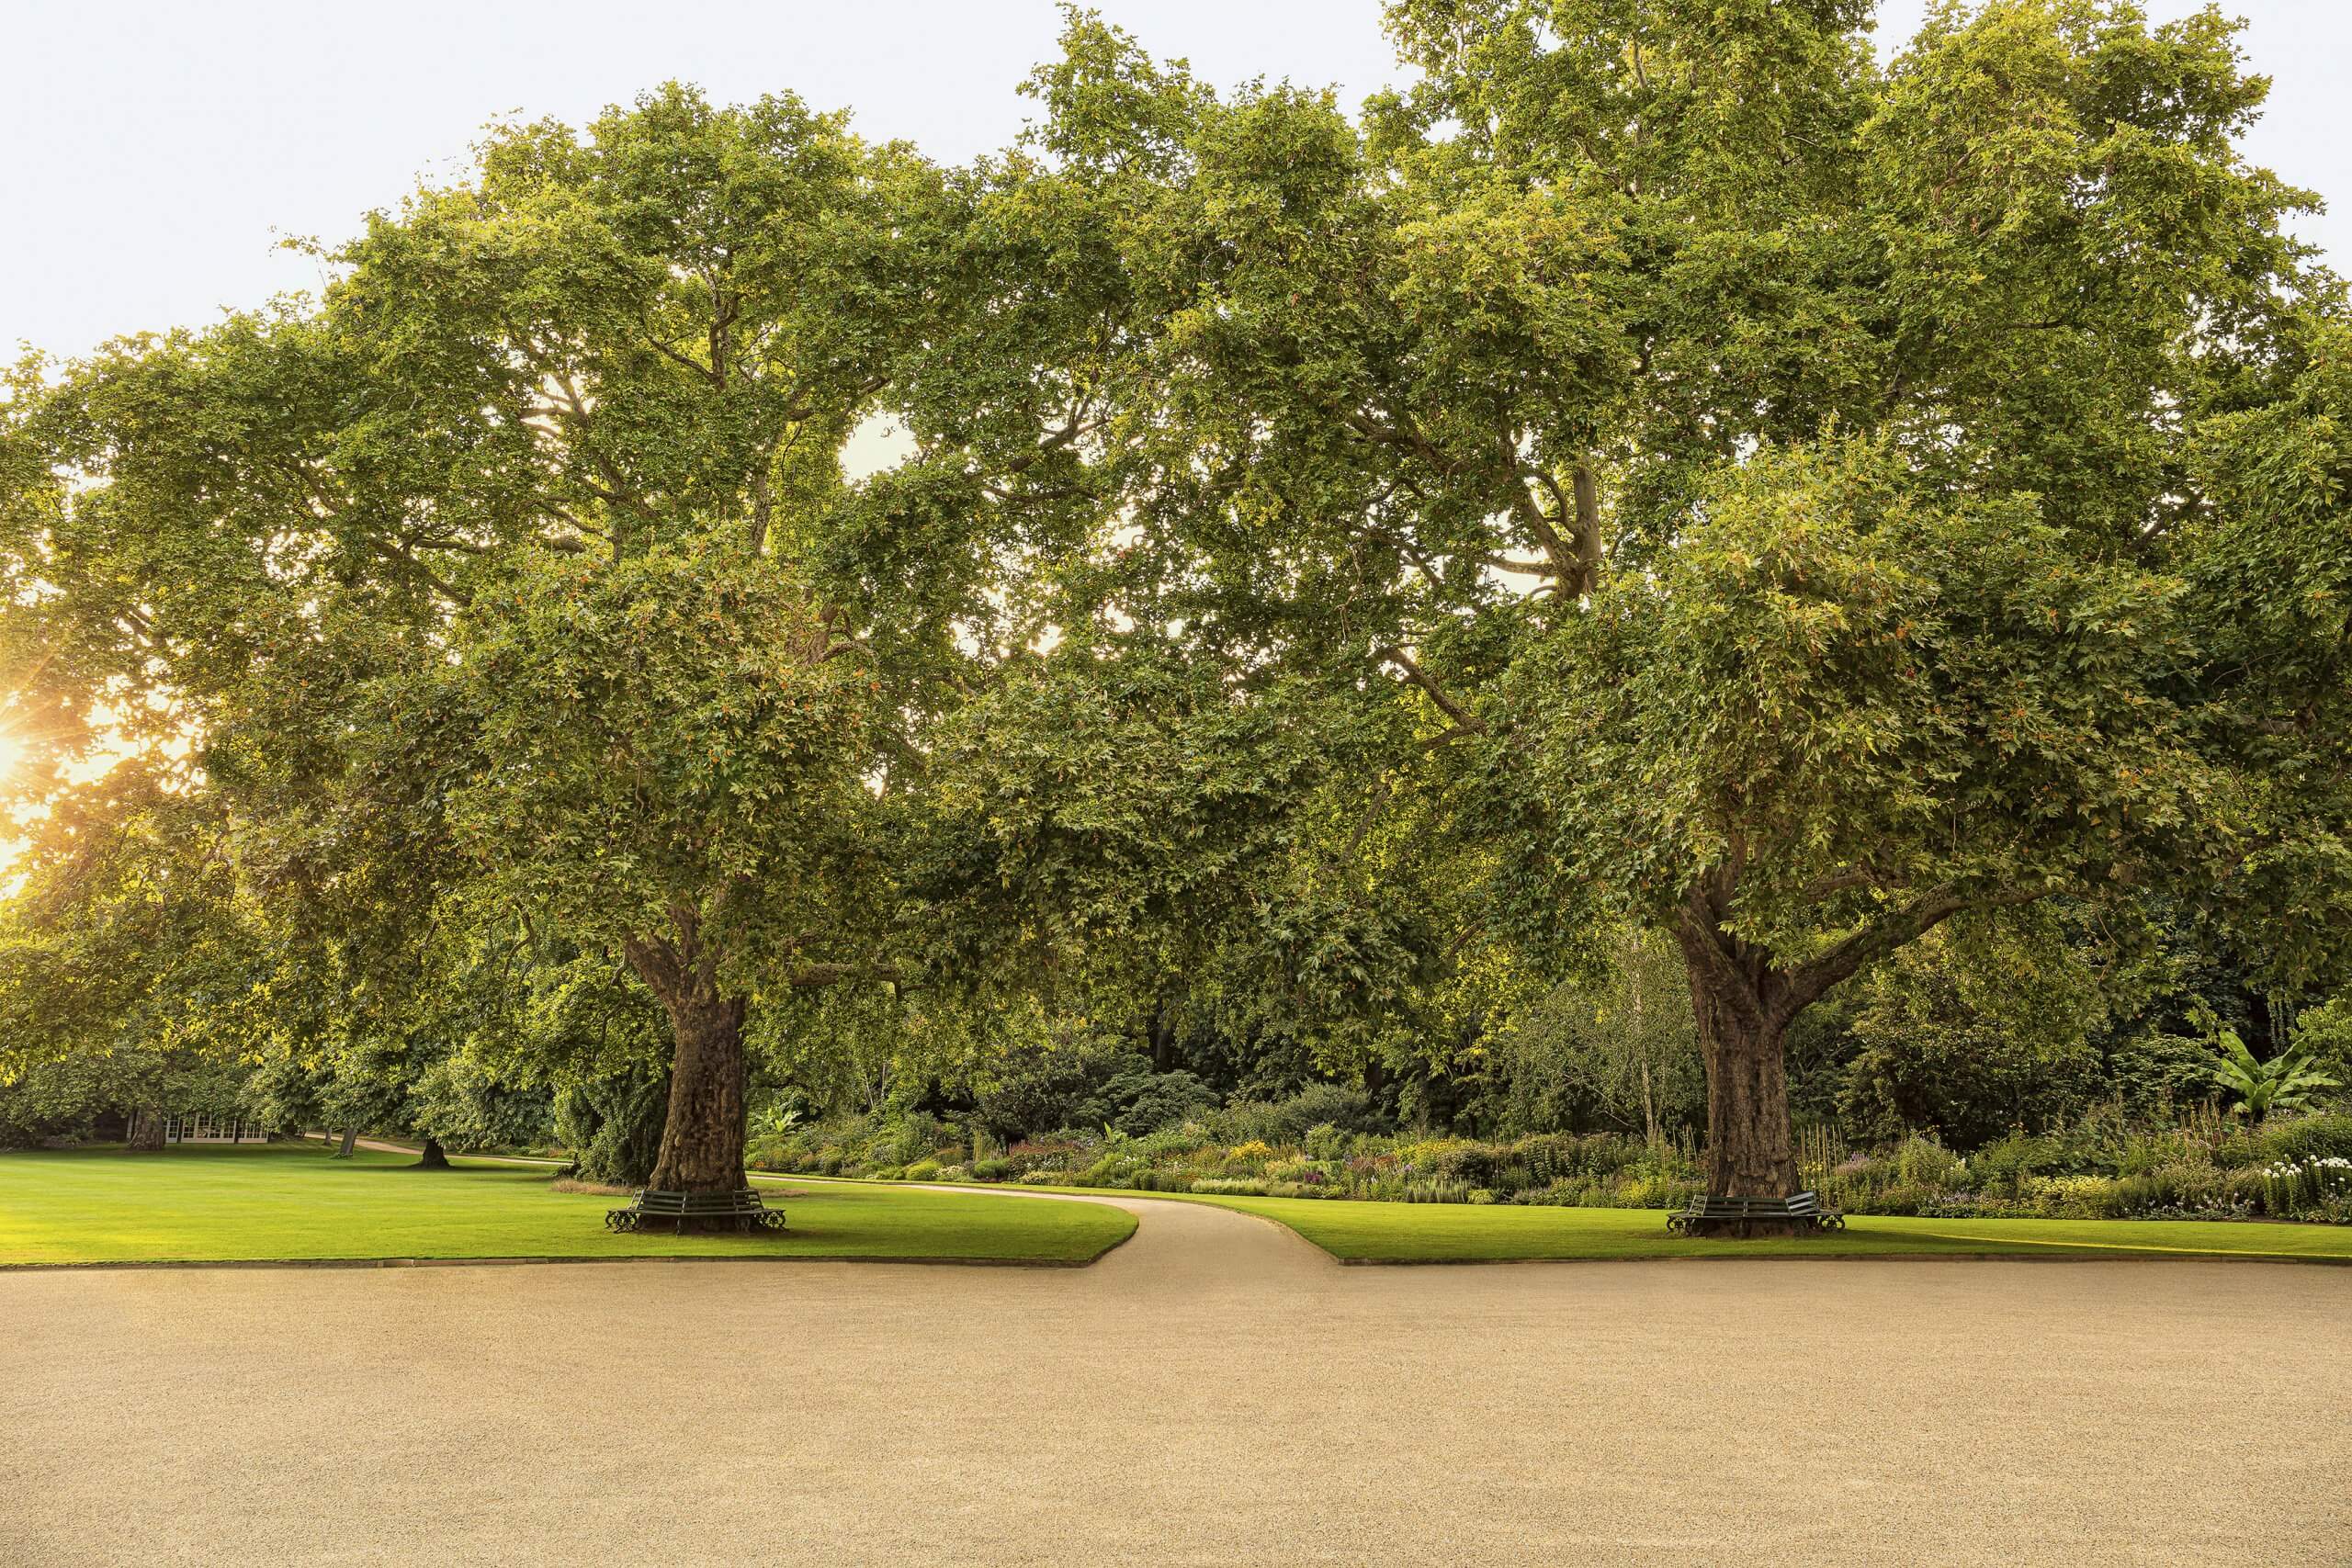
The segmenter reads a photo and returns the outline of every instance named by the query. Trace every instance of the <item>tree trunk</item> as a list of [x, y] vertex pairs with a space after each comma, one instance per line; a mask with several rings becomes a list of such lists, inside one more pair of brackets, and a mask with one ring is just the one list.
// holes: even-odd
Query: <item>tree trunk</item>
[[[1785, 1026], [1770, 1013], [1713, 991], [1707, 975], [1694, 965], [1690, 983], [1708, 1086], [1707, 1190], [1713, 1197], [1783, 1199], [1798, 1191], [1799, 1176], [1788, 1107], [1783, 1044]], [[1794, 1224], [1744, 1222], [1730, 1225], [1701, 1227], [1713, 1233], [1750, 1236], [1792, 1235], [1799, 1229]]]
[[424, 1140], [417, 1165], [419, 1168], [444, 1169], [450, 1168], [449, 1161], [442, 1145], [435, 1139], [428, 1137]]
[[663, 998], [671, 1016], [675, 1043], [667, 1116], [649, 1187], [691, 1192], [732, 1192], [744, 1187], [747, 1070], [741, 1038], [744, 1001], [721, 996], [709, 978], [700, 976]]
[[346, 1158], [353, 1156], [359, 1133], [356, 1124], [346, 1128], [344, 1133], [340, 1146], [334, 1157]]
[[138, 1152], [158, 1152], [164, 1146], [164, 1114], [159, 1106], [141, 1106], [134, 1109], [130, 1115], [126, 1136], [127, 1149]]
[[1661, 1145], [1650, 1062], [1652, 1036], [1648, 1024], [1642, 975], [1637, 965], [1629, 960], [1624, 967], [1629, 988], [1633, 1027], [1630, 1034], [1636, 1055], [1640, 1097], [1645, 1122], [1646, 1146], [1654, 1152]]
[[1655, 1152], [1662, 1144], [1657, 1111], [1649, 1062], [1645, 1055], [1640, 1064], [1640, 1083], [1642, 1102], [1645, 1118], [1646, 1145]]
[[1165, 999], [1156, 1004], [1148, 1027], [1152, 1069], [1156, 1073], [1167, 1073], [1172, 1065], [1175, 1032]]

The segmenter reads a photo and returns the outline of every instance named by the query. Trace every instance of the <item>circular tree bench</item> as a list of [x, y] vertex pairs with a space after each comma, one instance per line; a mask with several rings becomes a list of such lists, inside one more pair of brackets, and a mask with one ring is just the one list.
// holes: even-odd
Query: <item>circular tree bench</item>
[[747, 1186], [731, 1192], [688, 1192], [648, 1188], [639, 1192], [629, 1205], [607, 1212], [605, 1224], [616, 1233], [632, 1233], [643, 1229], [647, 1222], [670, 1223], [680, 1235], [691, 1225], [698, 1229], [716, 1223], [730, 1224], [736, 1229], [748, 1231], [755, 1227], [775, 1230], [785, 1229], [785, 1211], [767, 1207], [755, 1190]]
[[1702, 1196], [1686, 1208], [1669, 1214], [1667, 1222], [1669, 1231], [1690, 1235], [1720, 1225], [1760, 1224], [1787, 1224], [1819, 1231], [1845, 1229], [1843, 1213], [1824, 1207], [1817, 1192], [1809, 1190], [1781, 1199]]

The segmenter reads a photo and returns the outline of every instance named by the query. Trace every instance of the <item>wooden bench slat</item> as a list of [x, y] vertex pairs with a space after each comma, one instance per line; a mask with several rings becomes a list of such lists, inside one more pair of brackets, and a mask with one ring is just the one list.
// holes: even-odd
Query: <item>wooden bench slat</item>
[[629, 1205], [607, 1212], [605, 1223], [615, 1231], [635, 1231], [641, 1221], [669, 1219], [681, 1224], [687, 1219], [737, 1219], [768, 1229], [781, 1229], [784, 1222], [783, 1211], [766, 1206], [756, 1190], [747, 1187], [727, 1193], [695, 1193], [650, 1189], [639, 1191]]
[[1688, 1206], [1668, 1215], [1668, 1228], [1687, 1230], [1696, 1224], [1784, 1221], [1804, 1222], [1818, 1229], [1843, 1229], [1843, 1213], [1824, 1205], [1817, 1191], [1807, 1190], [1782, 1199], [1719, 1196], [1708, 1194], [1693, 1200]]

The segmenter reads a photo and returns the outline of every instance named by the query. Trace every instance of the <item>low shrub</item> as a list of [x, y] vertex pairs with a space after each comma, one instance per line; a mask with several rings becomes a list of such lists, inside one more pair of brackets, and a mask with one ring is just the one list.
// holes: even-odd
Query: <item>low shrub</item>
[[1270, 1181], [1264, 1184], [1266, 1195], [1273, 1197], [1319, 1199], [1341, 1196], [1326, 1186], [1311, 1182], [1289, 1181]]
[[1228, 1178], [1203, 1178], [1189, 1182], [1188, 1190], [1197, 1194], [1264, 1196], [1267, 1190], [1267, 1184], [1261, 1179]]
[[1012, 1146], [1006, 1153], [1005, 1159], [1012, 1172], [1023, 1175], [1037, 1172], [1068, 1172], [1091, 1163], [1091, 1157], [1084, 1145], [1073, 1136], [1051, 1139], [1025, 1140]]
[[1156, 1162], [1174, 1156], [1192, 1154], [1208, 1141], [1205, 1129], [1199, 1122], [1190, 1122], [1159, 1130], [1132, 1140], [1129, 1146], [1135, 1154]]
[[1704, 1193], [1703, 1182], [1663, 1171], [1638, 1176], [1617, 1190], [1617, 1201], [1608, 1206], [1650, 1209], [1680, 1209]]
[[1368, 1095], [1359, 1089], [1321, 1083], [1310, 1085], [1285, 1100], [1275, 1101], [1239, 1101], [1227, 1107], [1207, 1119], [1218, 1136], [1229, 1144], [1261, 1142], [1274, 1147], [1300, 1145], [1314, 1129], [1327, 1124], [1342, 1133], [1378, 1134], [1383, 1123]]
[[2017, 1206], [2025, 1213], [2044, 1217], [2100, 1219], [2114, 1217], [2120, 1211], [2117, 1179], [2095, 1175], [2028, 1178]]
[[1956, 1184], [1967, 1163], [1933, 1138], [1916, 1135], [1906, 1138], [1894, 1151], [1894, 1163], [1897, 1180], [1901, 1185], [1924, 1188], [1950, 1188]]
[[[2051, 1140], [2015, 1134], [1978, 1149], [1966, 1163], [1972, 1184], [1978, 1191], [2022, 1197], [2028, 1182], [2037, 1176], [2061, 1173], [2064, 1162]], [[1865, 1168], [1876, 1162], [1862, 1161]]]
[[1934, 1190], [1916, 1184], [1897, 1183], [1845, 1206], [1851, 1212], [1874, 1214], [1905, 1216], [1919, 1214], [1924, 1207], [1933, 1204], [1939, 1196]]
[[1151, 1168], [1148, 1160], [1137, 1154], [1124, 1151], [1106, 1155], [1073, 1178], [1073, 1184], [1092, 1187], [1132, 1188], [1139, 1179], [1148, 1174]]
[[2352, 1161], [2352, 1114], [2332, 1113], [2274, 1119], [2264, 1125], [2255, 1142], [2260, 1157], [2245, 1164], [2297, 1163], [2314, 1158], [2332, 1158]]
[[1332, 1123], [1325, 1122], [1309, 1129], [1305, 1137], [1305, 1147], [1309, 1156], [1320, 1160], [1337, 1161], [1346, 1158], [1356, 1136]]
[[906, 1115], [876, 1139], [875, 1154], [902, 1167], [921, 1160], [942, 1143], [946, 1129], [937, 1118], [926, 1112], [915, 1111]]

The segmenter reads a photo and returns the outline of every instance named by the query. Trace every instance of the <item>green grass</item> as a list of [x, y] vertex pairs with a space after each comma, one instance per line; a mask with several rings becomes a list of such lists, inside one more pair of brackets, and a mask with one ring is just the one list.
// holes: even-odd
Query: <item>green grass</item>
[[[101, 1149], [0, 1155], [0, 1265], [168, 1261], [277, 1261], [394, 1258], [718, 1257], [909, 1258], [1065, 1263], [1089, 1262], [1133, 1233], [1133, 1218], [1105, 1205], [1014, 1201], [884, 1183], [778, 1178], [791, 1225], [783, 1235], [613, 1236], [601, 1224], [616, 1198], [554, 1192], [545, 1169], [459, 1159], [452, 1171], [417, 1171], [410, 1156], [362, 1151], [348, 1161], [331, 1159], [321, 1146], [184, 1147], [149, 1156]], [[1687, 1240], [1668, 1235], [1657, 1212], [1506, 1206], [1427, 1205], [1199, 1195], [1089, 1193], [1207, 1203], [1275, 1220], [1346, 1262], [1389, 1263], [1730, 1257], [2000, 1256], [2181, 1258], [2239, 1257], [2352, 1263], [2352, 1228], [2256, 1223], [1850, 1218], [1848, 1231], [1823, 1236], [1753, 1242]]]
[[1277, 1220], [1345, 1261], [1397, 1262], [1753, 1256], [1859, 1257], [1894, 1255], [2211, 1256], [2220, 1253], [2352, 1263], [2352, 1228], [2268, 1224], [2184, 1221], [1938, 1220], [1872, 1216], [1849, 1216], [1846, 1231], [1814, 1236], [1748, 1241], [1680, 1238], [1666, 1231], [1663, 1213], [1628, 1210], [1381, 1203], [1337, 1201], [1234, 1198], [1216, 1201], [1237, 1209]]
[[1068, 1264], [1090, 1262], [1133, 1233], [1133, 1218], [1102, 1204], [1029, 1202], [882, 1187], [781, 1182], [789, 1227], [782, 1234], [618, 1236], [604, 1229], [603, 1214], [624, 1199], [552, 1191], [548, 1170], [462, 1160], [450, 1171], [419, 1171], [409, 1156], [361, 1151], [348, 1160], [333, 1159], [320, 1145], [185, 1146], [141, 1156], [108, 1148], [0, 1155], [0, 1265], [113, 1262], [519, 1258], [621, 1258], [655, 1257], [945, 1259]]
[[[1122, 1192], [1114, 1195], [1207, 1203], [1275, 1220], [1345, 1262], [1412, 1263], [1736, 1257], [2241, 1257], [2352, 1264], [2352, 1227], [2251, 1222], [2037, 1220], [1944, 1220], [1850, 1215], [1846, 1231], [1811, 1236], [1744, 1241], [1683, 1238], [1667, 1232], [1663, 1212], [1508, 1205], [1430, 1204]], [[1033, 1188], [1023, 1190], [1078, 1191], [1083, 1189]]]

